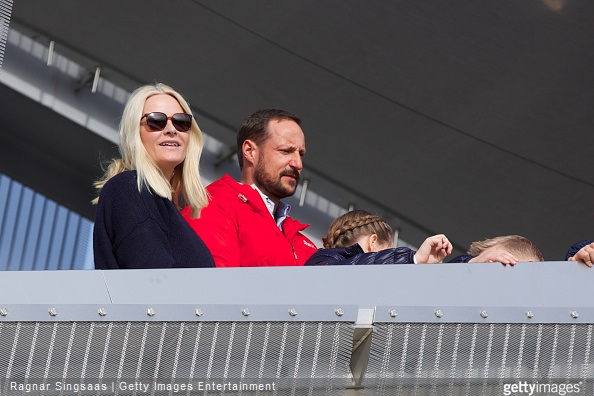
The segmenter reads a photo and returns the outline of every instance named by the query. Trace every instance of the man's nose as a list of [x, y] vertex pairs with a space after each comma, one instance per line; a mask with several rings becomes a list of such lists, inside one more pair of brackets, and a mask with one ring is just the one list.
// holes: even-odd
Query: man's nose
[[295, 154], [297, 155], [294, 155], [289, 164], [291, 167], [299, 172], [302, 170], [303, 166], [302, 158], [300, 154], [298, 153]]

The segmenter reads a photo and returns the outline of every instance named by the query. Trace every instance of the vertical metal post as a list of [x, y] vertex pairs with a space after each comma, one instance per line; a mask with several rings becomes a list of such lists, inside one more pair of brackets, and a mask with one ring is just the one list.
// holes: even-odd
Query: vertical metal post
[[305, 202], [305, 199], [309, 182], [309, 180], [305, 179], [307, 180], [304, 180], [301, 191], [299, 203], [299, 207], [303, 207]]
[[91, 91], [92, 93], [96, 93], [99, 81], [101, 70], [100, 66], [99, 68], [98, 66], [95, 71], [92, 87]]
[[55, 43], [53, 40], [49, 42], [48, 51], [47, 61], [46, 63], [48, 67], [51, 67], [53, 64], [54, 53], [55, 47]]

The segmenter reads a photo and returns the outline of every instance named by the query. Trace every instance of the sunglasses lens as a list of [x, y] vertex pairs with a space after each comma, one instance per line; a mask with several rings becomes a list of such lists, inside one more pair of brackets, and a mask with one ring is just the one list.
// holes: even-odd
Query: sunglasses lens
[[192, 122], [192, 116], [188, 114], [182, 113], [177, 113], [172, 116], [172, 122], [174, 126], [178, 131], [182, 132], [186, 132], [190, 130]]
[[163, 130], [166, 126], [167, 122], [167, 117], [165, 114], [161, 113], [149, 113], [146, 117], [147, 126], [149, 127], [151, 131], [159, 131]]
[[190, 130], [192, 123], [192, 117], [190, 114], [180, 113], [175, 113], [172, 117], [168, 118], [166, 114], [159, 112], [152, 112], [147, 114], [142, 118], [146, 118], [147, 127], [152, 131], [161, 131], [165, 129], [167, 125], [168, 119], [171, 119], [173, 125], [177, 131], [182, 132], [186, 132]]

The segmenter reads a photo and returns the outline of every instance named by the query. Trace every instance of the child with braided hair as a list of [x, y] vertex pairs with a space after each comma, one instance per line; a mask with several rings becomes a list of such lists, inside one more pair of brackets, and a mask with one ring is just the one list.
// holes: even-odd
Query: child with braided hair
[[380, 217], [363, 210], [355, 210], [346, 213], [336, 219], [329, 228], [327, 236], [323, 240], [325, 249], [320, 249], [309, 258], [305, 265], [351, 265], [386, 264], [439, 263], [452, 252], [452, 246], [448, 239], [442, 234], [433, 236], [426, 239], [417, 252], [405, 247], [394, 248], [393, 243], [392, 229], [388, 223]]

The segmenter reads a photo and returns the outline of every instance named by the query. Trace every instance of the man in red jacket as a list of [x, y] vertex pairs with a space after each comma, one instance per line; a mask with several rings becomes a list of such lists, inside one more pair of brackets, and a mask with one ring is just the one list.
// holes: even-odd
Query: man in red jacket
[[304, 134], [300, 126], [300, 119], [285, 110], [265, 109], [256, 112], [246, 118], [239, 129], [237, 137], [237, 150], [242, 179], [239, 183], [227, 175], [209, 185], [207, 189], [211, 197], [208, 206], [202, 209], [199, 219], [190, 219], [188, 209], [183, 211], [184, 217], [205, 243], [213, 255], [217, 267], [282, 266], [302, 265], [317, 250], [315, 245], [300, 232], [309, 226], [288, 217], [290, 206], [281, 200], [294, 194], [299, 181], [302, 165], [302, 158], [306, 152]]

